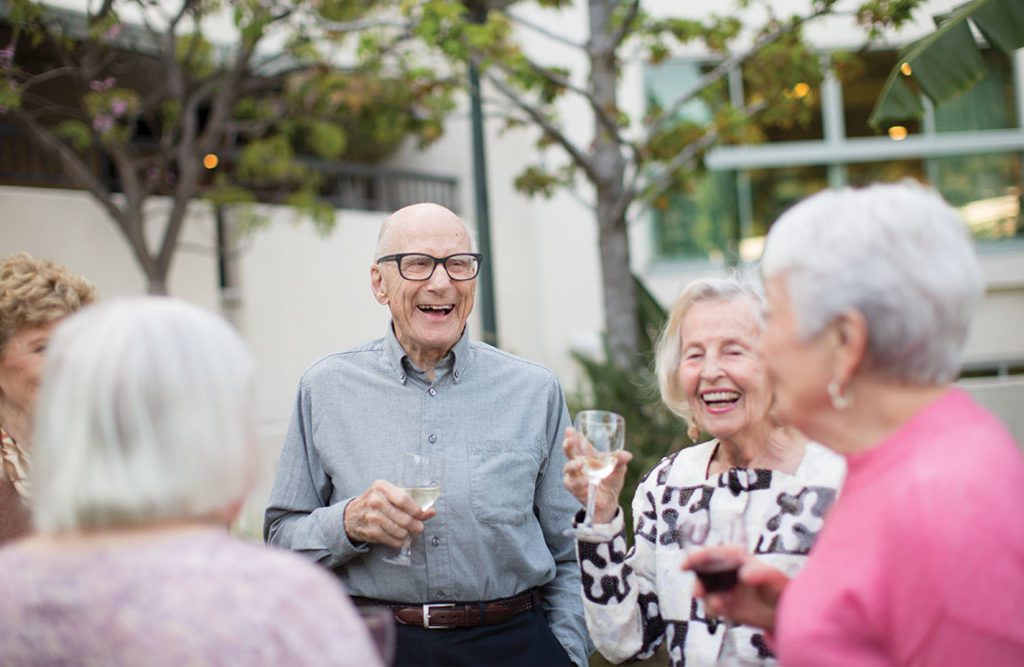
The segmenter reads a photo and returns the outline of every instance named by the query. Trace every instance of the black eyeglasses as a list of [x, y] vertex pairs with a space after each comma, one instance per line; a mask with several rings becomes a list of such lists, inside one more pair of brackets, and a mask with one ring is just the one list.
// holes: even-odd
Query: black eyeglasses
[[477, 253], [459, 253], [440, 258], [421, 253], [398, 253], [377, 258], [376, 263], [391, 261], [396, 262], [400, 274], [405, 280], [422, 281], [430, 279], [439, 264], [443, 266], [452, 281], [465, 281], [475, 279], [479, 272], [482, 255]]

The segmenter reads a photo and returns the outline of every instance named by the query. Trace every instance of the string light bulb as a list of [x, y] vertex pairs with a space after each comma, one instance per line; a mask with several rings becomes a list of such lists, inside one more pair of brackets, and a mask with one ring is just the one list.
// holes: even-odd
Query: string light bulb
[[203, 158], [202, 162], [204, 167], [208, 170], [213, 170], [218, 166], [220, 161], [218, 156], [214, 153], [207, 153]]
[[888, 134], [891, 139], [895, 141], [901, 141], [907, 137], [908, 133], [907, 128], [903, 126], [899, 125], [895, 125], [888, 128]]

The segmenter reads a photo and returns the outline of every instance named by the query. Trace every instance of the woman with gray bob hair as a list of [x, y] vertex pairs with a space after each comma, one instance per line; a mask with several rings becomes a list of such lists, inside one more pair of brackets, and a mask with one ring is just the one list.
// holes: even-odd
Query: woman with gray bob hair
[[[656, 368], [663, 402], [689, 424], [688, 434], [695, 443], [702, 431], [712, 438], [663, 458], [640, 482], [632, 500], [634, 549], [627, 552], [624, 519], [618, 505], [629, 452], [618, 453], [613, 472], [597, 486], [593, 530], [577, 526], [578, 554], [588, 629], [599, 651], [613, 662], [649, 658], [664, 642], [671, 665], [773, 665], [761, 629], [741, 624], [722, 626], [706, 614], [701, 601], [693, 597], [695, 577], [679, 568], [687, 552], [708, 539], [728, 535], [745, 549], [762, 554], [773, 564], [792, 574], [802, 566], [843, 477], [842, 459], [777, 422], [772, 415], [773, 389], [759, 347], [765, 324], [763, 295], [755, 282], [735, 276], [701, 278], [685, 286], [673, 306], [658, 342]], [[585, 505], [587, 490], [582, 453], [587, 450], [579, 435], [569, 428], [566, 438], [565, 486]], [[738, 563], [724, 560], [718, 569], [727, 571]]]
[[252, 411], [253, 361], [243, 342], [225, 321], [199, 308], [167, 297], [116, 301], [85, 309], [57, 327], [47, 352], [37, 410], [33, 474], [35, 534], [0, 551], [0, 570], [19, 574], [0, 581], [0, 663], [13, 665], [60, 664], [380, 664], [360, 619], [336, 580], [299, 557], [231, 538], [226, 530], [259, 477]]
[[[1024, 664], [1024, 511], [1024, 458], [1006, 429], [962, 390], [952, 387], [971, 318], [983, 292], [982, 275], [964, 221], [936, 192], [912, 182], [818, 193], [786, 212], [770, 230], [762, 263], [769, 308], [763, 353], [776, 386], [776, 412], [811, 438], [845, 456], [849, 468], [844, 488], [804, 569], [795, 578], [744, 554], [739, 585], [726, 595], [699, 589], [711, 613], [768, 629], [782, 664]], [[718, 550], [712, 549], [690, 556], [686, 568], [697, 568]]]

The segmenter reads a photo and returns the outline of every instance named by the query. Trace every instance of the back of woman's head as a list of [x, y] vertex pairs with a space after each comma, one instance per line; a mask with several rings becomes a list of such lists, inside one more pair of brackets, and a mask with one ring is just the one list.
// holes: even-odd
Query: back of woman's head
[[186, 303], [168, 298], [151, 297], [110, 302], [83, 310], [58, 326], [48, 349], [37, 414], [34, 446], [35, 522], [41, 532], [83, 531], [142, 525], [169, 520], [202, 519], [215, 516], [243, 499], [256, 474], [251, 415], [252, 360], [239, 335], [218, 316]]
[[865, 367], [868, 371], [911, 384], [934, 384], [953, 380], [958, 372], [960, 356], [974, 310], [984, 292], [984, 283], [965, 223], [935, 191], [911, 181], [901, 183], [821, 192], [801, 202], [782, 215], [769, 232], [761, 268], [766, 279], [782, 275], [804, 339], [814, 336], [844, 311], [852, 309], [863, 313], [868, 325], [868, 348]]

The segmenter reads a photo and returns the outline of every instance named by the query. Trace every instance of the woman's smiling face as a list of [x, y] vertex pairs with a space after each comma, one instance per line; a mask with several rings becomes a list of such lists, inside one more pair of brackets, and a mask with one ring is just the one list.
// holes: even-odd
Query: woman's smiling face
[[748, 433], [762, 433], [769, 424], [769, 412], [772, 402], [772, 388], [760, 351], [762, 321], [755, 301], [745, 295], [733, 299], [701, 301], [691, 306], [680, 327], [681, 356], [676, 378], [700, 428], [717, 438], [731, 441]]

